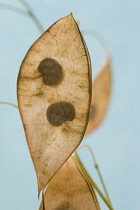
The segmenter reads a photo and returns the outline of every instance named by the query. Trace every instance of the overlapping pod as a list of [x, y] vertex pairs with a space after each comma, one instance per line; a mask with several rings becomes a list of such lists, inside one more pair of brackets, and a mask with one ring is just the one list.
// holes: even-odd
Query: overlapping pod
[[109, 55], [106, 59], [104, 64], [100, 71], [97, 75], [92, 84], [92, 100], [90, 113], [89, 120], [86, 132], [87, 135], [89, 133], [99, 126], [102, 121], [103, 120], [107, 110], [110, 98], [111, 88], [111, 69], [110, 58]]
[[94, 191], [91, 187], [89, 183], [82, 174], [79, 170], [72, 156], [67, 161], [57, 173], [53, 178], [49, 184], [49, 185], [45, 192], [44, 197], [44, 208], [43, 206], [43, 202], [42, 202], [39, 210], [91, 210], [100, 210], [100, 208]]
[[25, 132], [28, 145], [37, 175], [39, 192], [45, 187], [59, 169], [79, 145], [85, 132], [88, 120], [91, 100], [91, 73], [89, 56], [81, 34], [72, 14], [71, 14], [59, 20], [48, 29], [31, 47], [27, 53], [22, 63], [18, 77], [17, 87], [18, 99], [18, 104]]

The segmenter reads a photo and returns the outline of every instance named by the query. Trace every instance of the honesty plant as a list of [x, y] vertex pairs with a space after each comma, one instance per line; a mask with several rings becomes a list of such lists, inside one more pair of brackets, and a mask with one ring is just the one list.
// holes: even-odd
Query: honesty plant
[[[102, 121], [106, 112], [110, 98], [111, 82], [111, 74], [110, 57], [108, 53], [104, 64], [100, 71], [92, 83], [90, 58], [87, 47], [77, 23], [71, 14], [54, 23], [49, 29], [44, 32], [30, 48], [22, 62], [19, 73], [17, 83], [18, 106], [22, 120], [28, 145], [35, 169], [38, 183], [38, 196], [42, 190], [42, 201], [39, 210], [47, 210], [100, 210], [94, 189], [94, 186], [110, 209], [113, 209], [103, 182], [102, 182], [107, 198], [102, 194], [84, 167], [80, 160], [76, 151], [84, 136], [94, 130]], [[21, 2], [29, 11], [30, 16], [37, 25], [41, 32], [42, 28], [33, 12], [25, 0]], [[97, 163], [95, 164], [100, 176], [101, 176]], [[15, 106], [9, 102], [8, 104]]]

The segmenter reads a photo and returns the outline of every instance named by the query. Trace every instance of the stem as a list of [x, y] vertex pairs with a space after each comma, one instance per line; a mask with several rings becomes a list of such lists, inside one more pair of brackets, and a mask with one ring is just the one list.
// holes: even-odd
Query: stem
[[24, 10], [14, 6], [6, 4], [0, 3], [0, 9], [4, 9], [13, 11], [14, 12], [21, 13], [19, 14], [26, 15], [27, 17], [28, 13], [28, 12]]
[[19, 0], [20, 3], [27, 9], [28, 13], [28, 14], [34, 22], [39, 30], [41, 34], [42, 33], [44, 32], [44, 30], [41, 23], [34, 13], [30, 6], [29, 5], [25, 0]]
[[111, 205], [112, 206], [111, 200], [110, 200], [109, 196], [105, 183], [103, 179], [103, 177], [100, 171], [99, 166], [96, 160], [95, 155], [93, 151], [90, 147], [91, 146], [86, 145], [82, 145], [78, 148], [80, 149], [81, 148], [87, 147], [90, 152], [91, 155], [94, 163], [95, 169], [96, 169], [100, 180], [105, 193], [107, 198]]
[[6, 102], [0, 102], [0, 104], [4, 104], [8, 105], [13, 106], [13, 107], [18, 109], [18, 106], [12, 103]]
[[103, 194], [100, 189], [99, 189], [97, 185], [93, 179], [90, 175], [85, 167], [82, 162], [78, 154], [77, 153], [76, 151], [75, 154], [75, 155], [81, 167], [84, 172], [84, 173], [87, 177], [90, 182], [94, 187], [100, 196], [103, 200], [110, 210], [114, 210], [112, 206], [108, 200]]
[[17, 7], [11, 5], [0, 3], [0, 9], [5, 9], [13, 11], [23, 15], [29, 16], [34, 22], [38, 29], [41, 34], [42, 32], [43, 34], [44, 30], [39, 20], [36, 16], [31, 8], [28, 3], [24, 0], [19, 0], [27, 10], [26, 11]]

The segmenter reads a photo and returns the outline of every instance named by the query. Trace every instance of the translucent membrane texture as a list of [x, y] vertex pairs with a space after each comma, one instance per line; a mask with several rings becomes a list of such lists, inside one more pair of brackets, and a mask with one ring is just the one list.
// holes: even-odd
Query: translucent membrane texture
[[100, 208], [94, 191], [92, 189], [92, 192], [90, 186], [87, 181], [79, 170], [73, 158], [71, 156], [68, 160], [57, 173], [54, 178], [50, 182], [48, 187], [45, 192], [44, 197], [44, 208], [43, 206], [43, 202], [42, 202], [39, 210], [91, 210], [100, 210]]
[[72, 15], [71, 14], [55, 22], [31, 47], [27, 53], [21, 65], [18, 77], [17, 88], [18, 100], [18, 104], [24, 128], [29, 149], [37, 175], [38, 183], [38, 192], [40, 192], [49, 182], [58, 170], [75, 150], [80, 143], [84, 135], [87, 126], [89, 115], [89, 111], [91, 103], [91, 73], [90, 60], [87, 49], [77, 24]]

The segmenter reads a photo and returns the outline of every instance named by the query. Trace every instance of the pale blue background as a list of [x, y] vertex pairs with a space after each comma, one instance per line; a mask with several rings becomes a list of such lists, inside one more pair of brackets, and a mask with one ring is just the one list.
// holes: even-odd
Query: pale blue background
[[[49, 1], [45, 0], [28, 0], [42, 24], [45, 30], [58, 19], [72, 12], [75, 18], [79, 20], [81, 29], [94, 29], [102, 35], [110, 47], [112, 52], [113, 84], [111, 101], [108, 113], [102, 125], [92, 134], [84, 140], [84, 143], [89, 143], [94, 150], [106, 183], [115, 210], [140, 210], [139, 200], [140, 194], [140, 166], [139, 162], [140, 138], [140, 68], [140, 4], [139, 0], [119, 0], [115, 1], [111, 0], [101, 0], [97, 1], [89, 0], [53, 0]], [[0, 200], [0, 210], [34, 210], [38, 209], [37, 190], [36, 178], [32, 163], [28, 151], [21, 121], [18, 111], [12, 107], [4, 105], [0, 105]], [[0, 101], [8, 101], [17, 104], [16, 93], [16, 82], [20, 64], [25, 54], [33, 42], [39, 37], [40, 33], [32, 21], [27, 17], [8, 11], [0, 10]], [[97, 54], [102, 52], [95, 38], [87, 36], [85, 38], [91, 54], [94, 75], [101, 60]], [[92, 161], [86, 150], [82, 150], [81, 154], [86, 165], [99, 185], [99, 181], [95, 171], [92, 167]], [[16, 0], [0, 0], [0, 3], [8, 3], [22, 7]], [[102, 210], [108, 209], [104, 203], [100, 200]]]

